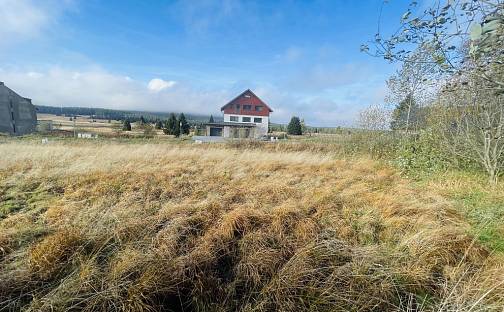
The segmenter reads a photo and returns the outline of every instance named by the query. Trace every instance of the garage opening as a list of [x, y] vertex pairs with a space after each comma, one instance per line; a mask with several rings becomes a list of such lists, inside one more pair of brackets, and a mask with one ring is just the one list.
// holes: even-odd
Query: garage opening
[[210, 136], [222, 136], [222, 128], [216, 127], [210, 127]]

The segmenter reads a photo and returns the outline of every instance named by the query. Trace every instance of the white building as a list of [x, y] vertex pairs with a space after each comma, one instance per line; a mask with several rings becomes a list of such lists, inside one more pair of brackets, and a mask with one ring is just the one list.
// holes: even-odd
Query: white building
[[220, 108], [224, 115], [224, 122], [206, 123], [206, 135], [211, 136], [220, 136], [228, 138], [258, 138], [268, 133], [269, 118], [270, 114], [273, 110], [249, 89], [248, 89]]

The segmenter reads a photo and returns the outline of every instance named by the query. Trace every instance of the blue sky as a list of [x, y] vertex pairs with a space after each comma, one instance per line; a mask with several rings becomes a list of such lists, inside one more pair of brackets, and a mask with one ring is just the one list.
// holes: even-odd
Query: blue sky
[[[320, 126], [352, 125], [360, 108], [383, 101], [386, 92], [385, 81], [396, 67], [359, 52], [359, 45], [372, 38], [376, 31], [381, 0], [270, 1], [219, 0], [157, 1], [109, 0], [0, 0], [0, 80], [39, 105], [104, 107], [108, 108], [199, 113], [218, 115], [221, 105], [249, 87], [274, 109], [272, 121], [286, 123], [293, 114], [304, 118], [308, 124]], [[409, 4], [404, 0], [392, 0], [385, 6], [382, 23], [383, 30], [392, 30]]]

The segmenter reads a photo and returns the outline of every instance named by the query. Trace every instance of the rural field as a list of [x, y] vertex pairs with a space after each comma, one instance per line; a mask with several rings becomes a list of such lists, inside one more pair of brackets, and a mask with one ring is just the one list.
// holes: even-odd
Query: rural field
[[[480, 184], [455, 174], [420, 182], [407, 179], [385, 162], [361, 155], [348, 156], [318, 142], [295, 140], [285, 143], [245, 143], [204, 145], [180, 144], [147, 140], [136, 142], [62, 139], [43, 144], [37, 139], [3, 139], [0, 146], [0, 310], [53, 311], [81, 310], [88, 311], [502, 311], [504, 306], [504, 258], [495, 241], [485, 241], [475, 220], [456, 197], [476, 187], [482, 199], [486, 191]], [[494, 200], [502, 200], [502, 185], [492, 190]], [[502, 231], [502, 224], [496, 224], [495, 231]]]
[[191, 0], [161, 1], [0, 0], [0, 312], [106, 312], [110, 311], [141, 312], [504, 312], [504, 0], [344, 1]]
[[[143, 134], [144, 130], [134, 125], [132, 131], [121, 131], [122, 126], [122, 122], [115, 120], [94, 119], [87, 115], [80, 115], [75, 117], [75, 121], [69, 117], [59, 116], [52, 114], [37, 114], [37, 118], [40, 123], [51, 123], [54, 130], [65, 132], [69, 134], [74, 132], [91, 133], [101, 136], [110, 137], [117, 137], [120, 133], [122, 136], [131, 137], [140, 136]], [[154, 129], [152, 135], [160, 138], [164, 138], [162, 130]]]

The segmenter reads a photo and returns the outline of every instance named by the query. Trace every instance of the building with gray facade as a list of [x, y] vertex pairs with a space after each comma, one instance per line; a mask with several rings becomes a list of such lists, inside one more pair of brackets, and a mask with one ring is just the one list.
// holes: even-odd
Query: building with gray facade
[[35, 131], [37, 123], [37, 118], [35, 106], [31, 103], [31, 99], [24, 98], [5, 86], [4, 82], [0, 82], [0, 133], [6, 133], [12, 135], [21, 135], [30, 133]]

